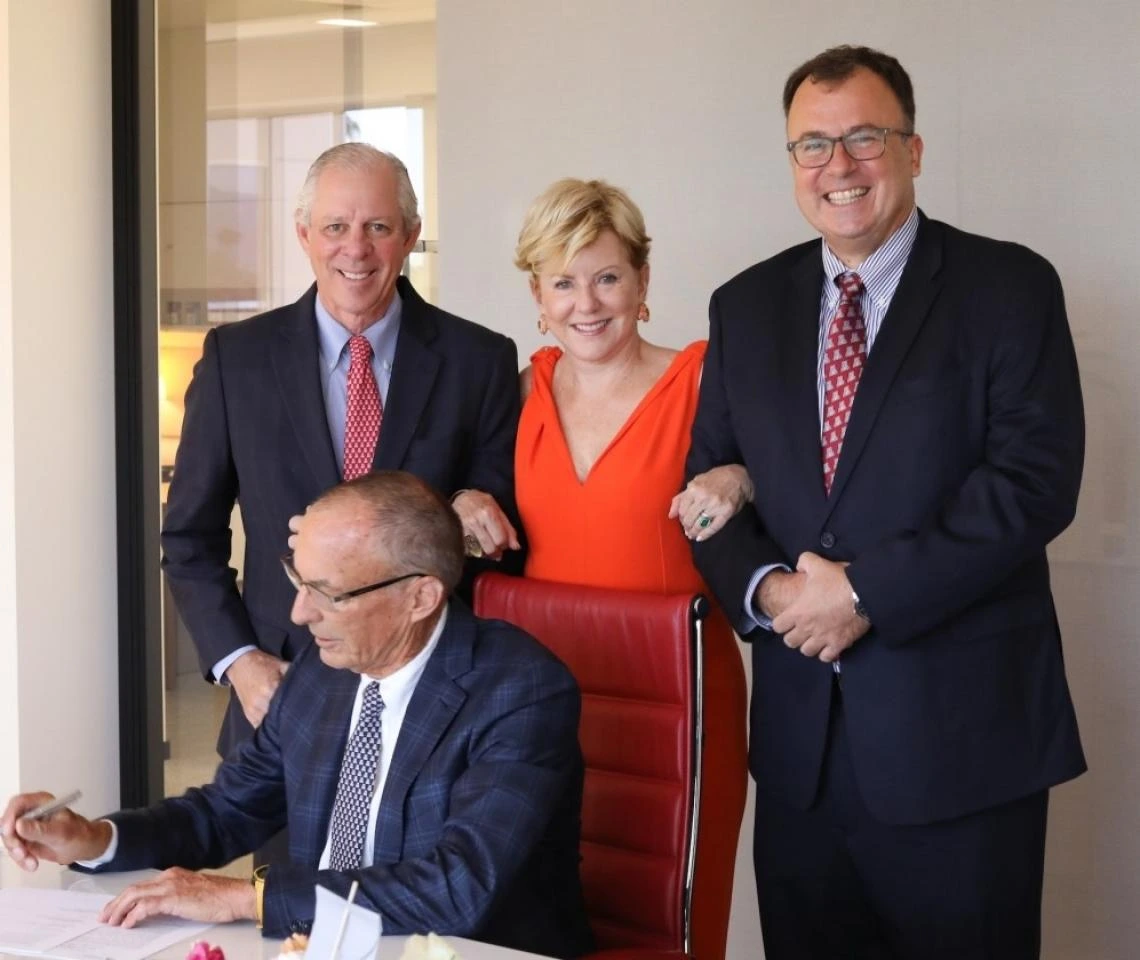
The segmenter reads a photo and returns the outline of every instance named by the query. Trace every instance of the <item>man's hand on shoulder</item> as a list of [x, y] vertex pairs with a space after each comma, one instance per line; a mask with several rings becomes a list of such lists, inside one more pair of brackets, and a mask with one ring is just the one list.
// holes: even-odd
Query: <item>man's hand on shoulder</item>
[[226, 678], [234, 688], [246, 718], [253, 727], [258, 727], [264, 718], [274, 694], [288, 668], [288, 663], [261, 650], [250, 650], [237, 659], [226, 671]]
[[19, 795], [12, 798], [0, 818], [0, 837], [11, 859], [27, 872], [36, 871], [40, 861], [68, 864], [78, 861], [99, 859], [106, 851], [112, 840], [112, 826], [106, 821], [90, 821], [66, 808], [40, 820], [26, 820], [25, 815], [40, 806], [54, 799], [50, 793], [39, 792]]
[[99, 916], [102, 923], [130, 928], [153, 916], [170, 916], [214, 924], [256, 919], [255, 890], [247, 880], [195, 872], [173, 867], [155, 877], [130, 886], [105, 906]]
[[797, 571], [804, 576], [803, 589], [795, 599], [773, 618], [773, 630], [783, 636], [785, 644], [806, 656], [815, 657], [826, 663], [832, 663], [868, 631], [870, 624], [855, 613], [852, 588], [845, 571], [845, 564], [827, 560], [809, 551], [801, 555], [797, 563]]

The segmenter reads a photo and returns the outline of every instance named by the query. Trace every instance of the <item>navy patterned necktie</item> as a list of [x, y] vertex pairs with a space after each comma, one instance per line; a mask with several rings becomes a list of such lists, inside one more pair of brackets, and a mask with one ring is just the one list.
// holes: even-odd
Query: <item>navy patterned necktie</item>
[[852, 406], [862, 373], [866, 355], [866, 330], [859, 299], [864, 287], [857, 273], [847, 273], [835, 278], [841, 294], [837, 311], [829, 330], [825, 348], [824, 376], [825, 386], [824, 419], [822, 434], [822, 451], [823, 477], [826, 493], [830, 493], [850, 416]]
[[381, 747], [381, 716], [384, 706], [378, 683], [374, 681], [365, 686], [358, 723], [348, 743], [342, 764], [331, 820], [331, 844], [329, 868], [333, 870], [357, 869], [361, 866], [366, 838], [370, 807], [375, 787]]

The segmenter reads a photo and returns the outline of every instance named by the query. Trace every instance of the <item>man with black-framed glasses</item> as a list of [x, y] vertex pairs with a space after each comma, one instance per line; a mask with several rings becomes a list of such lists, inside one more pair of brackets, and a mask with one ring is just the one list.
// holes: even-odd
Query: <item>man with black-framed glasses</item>
[[[408, 472], [379, 471], [339, 485], [317, 499], [300, 519], [294, 553], [283, 562], [297, 592], [291, 614], [316, 640], [294, 661], [254, 737], [221, 764], [212, 783], [142, 811], [123, 811], [93, 822], [65, 810], [43, 820], [22, 819], [45, 795], [27, 793], [11, 800], [0, 820], [2, 841], [18, 865], [33, 870], [40, 859], [98, 871], [176, 867], [127, 889], [103, 910], [104, 921], [129, 927], [158, 914], [217, 923], [251, 918], [272, 938], [304, 930], [313, 918], [316, 884], [345, 895], [355, 880], [361, 885], [354, 901], [380, 914], [384, 934], [436, 931], [557, 957], [578, 957], [591, 946], [579, 879], [579, 826], [583, 770], [577, 735], [581, 699], [574, 679], [557, 659], [522, 631], [506, 623], [479, 620], [452, 594], [464, 564], [462, 525], [447, 501]], [[288, 823], [290, 860], [257, 869], [252, 882], [191, 871], [221, 866], [257, 847]]]
[[786, 147], [797, 204], [818, 238], [755, 265], [717, 290], [710, 305], [710, 338], [687, 471], [691, 476], [728, 462], [747, 465], [756, 497], [714, 537], [692, 545], [698, 568], [753, 650], [750, 767], [757, 784], [754, 860], [767, 960], [980, 960], [1037, 958], [1048, 788], [1077, 776], [1086, 768], [1063, 666], [1045, 548], [1073, 518], [1081, 476], [1084, 431], [1080, 385], [1059, 277], [1045, 260], [1023, 247], [968, 234], [927, 217], [916, 207], [914, 182], [924, 157], [910, 78], [896, 58], [864, 47], [836, 47], [800, 65], [785, 84]]

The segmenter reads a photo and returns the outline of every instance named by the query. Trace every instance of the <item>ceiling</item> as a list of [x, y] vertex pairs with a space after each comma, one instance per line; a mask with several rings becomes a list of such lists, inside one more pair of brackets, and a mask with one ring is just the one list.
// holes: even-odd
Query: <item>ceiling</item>
[[351, 18], [371, 21], [381, 26], [435, 21], [437, 0], [354, 0], [348, 3], [341, 0], [156, 0], [157, 29], [181, 28], [205, 26], [209, 34], [208, 39], [235, 39], [292, 34], [328, 29], [316, 21], [329, 18]]

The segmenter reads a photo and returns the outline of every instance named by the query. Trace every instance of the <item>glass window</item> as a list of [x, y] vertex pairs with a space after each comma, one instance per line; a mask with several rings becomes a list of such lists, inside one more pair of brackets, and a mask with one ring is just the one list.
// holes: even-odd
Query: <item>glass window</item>
[[[436, 285], [435, 114], [435, 0], [410, 0], [397, 4], [362, 1], [354, 26], [324, 22], [343, 17], [344, 4], [315, 0], [157, 0], [155, 7], [157, 92], [157, 228], [160, 453], [164, 504], [182, 424], [183, 398], [208, 330], [297, 300], [314, 281], [309, 264], [297, 240], [293, 218], [296, 199], [309, 165], [325, 148], [344, 141], [363, 141], [398, 155], [407, 165], [419, 200], [424, 232], [405, 270], [421, 295], [434, 301]], [[194, 645], [164, 588], [164, 665], [168, 795], [210, 778], [218, 760], [213, 748], [228, 692], [203, 681]], [[240, 577], [244, 539], [236, 509], [232, 521], [232, 563]]]

